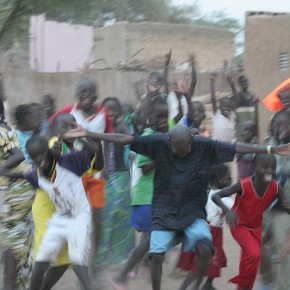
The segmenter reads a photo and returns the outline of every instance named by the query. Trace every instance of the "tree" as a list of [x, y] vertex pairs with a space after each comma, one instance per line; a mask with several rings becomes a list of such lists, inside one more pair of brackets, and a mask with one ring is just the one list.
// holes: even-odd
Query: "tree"
[[139, 22], [143, 21], [160, 22], [181, 23], [193, 25], [202, 25], [211, 26], [229, 29], [235, 32], [240, 29], [240, 25], [237, 20], [229, 17], [222, 12], [217, 12], [210, 15], [201, 15], [198, 4], [194, 4], [189, 6], [176, 6], [172, 5], [170, 0], [68, 0], [64, 1], [58, 0], [0, 0], [0, 42], [3, 49], [11, 46], [13, 39], [17, 37], [22, 44], [28, 44], [29, 36], [29, 20], [32, 15], [46, 14], [47, 19], [58, 21], [90, 25], [97, 27], [102, 27], [109, 21], [120, 21]]
[[192, 4], [194, 5], [172, 6], [170, 8], [169, 23], [184, 24], [193, 24], [193, 20], [200, 15], [200, 11], [198, 6], [196, 5], [198, 4]]
[[0, 0], [0, 35], [1, 47], [8, 48], [12, 43], [13, 39], [17, 37], [21, 43], [28, 44], [29, 34], [29, 20], [31, 16], [45, 13], [49, 19], [74, 23], [92, 24], [92, 19], [95, 19], [98, 13], [96, 1], [90, 0], [69, 0], [65, 1], [53, 0]]
[[220, 10], [221, 11], [216, 11], [209, 15], [206, 15], [200, 16], [193, 20], [193, 23], [200, 25], [207, 26], [216, 27], [230, 30], [235, 33], [239, 33], [242, 29], [240, 22], [237, 19], [229, 17], [225, 12]]
[[0, 38], [2, 46], [6, 39], [10, 39], [10, 43], [16, 35], [21, 35], [22, 29], [27, 30], [27, 29], [19, 25], [16, 25], [17, 21], [20, 23], [30, 12], [31, 7], [24, 2], [26, 1], [18, 0], [13, 1], [5, 0], [1, 0], [0, 3], [1, 10], [0, 11]]

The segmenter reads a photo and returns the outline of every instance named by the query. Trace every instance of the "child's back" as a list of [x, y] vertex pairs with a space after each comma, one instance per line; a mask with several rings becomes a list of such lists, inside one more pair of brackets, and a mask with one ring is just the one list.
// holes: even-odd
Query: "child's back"
[[225, 97], [220, 100], [220, 109], [215, 112], [212, 121], [212, 132], [213, 138], [219, 141], [228, 142], [232, 142], [235, 140], [235, 136], [236, 132], [235, 133], [236, 116], [234, 111], [232, 108], [232, 102], [230, 98]]

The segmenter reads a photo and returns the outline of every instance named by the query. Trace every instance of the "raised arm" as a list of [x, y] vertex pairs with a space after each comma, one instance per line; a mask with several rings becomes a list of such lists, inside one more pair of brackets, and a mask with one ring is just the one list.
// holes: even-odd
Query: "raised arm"
[[169, 65], [171, 58], [172, 49], [170, 49], [170, 50], [165, 56], [164, 74], [164, 78], [165, 90], [167, 96], [169, 92], [168, 81], [168, 75]]
[[14, 179], [24, 179], [24, 173], [13, 172], [10, 170], [5, 170], [1, 172], [0, 171], [0, 176], [4, 176], [7, 177]]
[[191, 82], [189, 92], [189, 94], [184, 94], [186, 98], [188, 106], [188, 123], [192, 123], [194, 120], [194, 112], [193, 107], [191, 104], [191, 100], [194, 94], [195, 89], [197, 81], [197, 76], [195, 66], [194, 58], [191, 56], [190, 58], [192, 70], [191, 78]]
[[178, 112], [176, 116], [175, 114], [174, 121], [176, 125], [179, 121], [180, 121], [183, 116], [183, 110], [181, 102], [181, 99], [182, 95], [178, 94], [176, 94], [176, 98], [178, 99]]
[[239, 97], [238, 93], [236, 89], [234, 80], [232, 76], [227, 76], [227, 80], [229, 83], [233, 93], [234, 104], [235, 108], [239, 107]]
[[217, 74], [215, 73], [211, 73], [210, 78], [210, 85], [211, 95], [211, 99], [213, 111], [215, 114], [217, 110], [216, 98], [215, 87], [216, 78]]
[[224, 214], [225, 212], [226, 219], [229, 224], [229, 225], [233, 226], [237, 225], [238, 221], [238, 217], [236, 213], [229, 208], [223, 203], [222, 198], [231, 196], [232, 195], [236, 193], [239, 194], [241, 194], [242, 190], [241, 185], [238, 181], [238, 183], [234, 184], [231, 186], [225, 188], [213, 195], [212, 198], [213, 202], [223, 209]]
[[195, 61], [193, 56], [192, 55], [189, 57], [190, 61], [192, 70], [191, 75], [191, 81], [189, 95], [190, 93], [190, 98], [192, 98], [194, 94], [197, 82], [197, 77], [195, 65]]
[[23, 160], [24, 162], [24, 157], [23, 153], [21, 149], [17, 147], [15, 147], [10, 150], [10, 153], [12, 156], [0, 166], [0, 173], [4, 171], [6, 171], [15, 167], [21, 163]]
[[241, 154], [248, 153], [262, 153], [275, 154], [283, 156], [287, 156], [290, 155], [290, 143], [284, 145], [274, 146], [267, 146], [253, 145], [249, 143], [237, 143], [236, 146], [236, 153], [243, 153]]

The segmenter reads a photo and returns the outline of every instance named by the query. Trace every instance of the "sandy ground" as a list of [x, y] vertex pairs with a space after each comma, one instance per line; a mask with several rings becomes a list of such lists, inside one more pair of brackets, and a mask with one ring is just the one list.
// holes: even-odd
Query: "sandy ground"
[[[234, 285], [227, 283], [228, 279], [232, 277], [238, 273], [238, 267], [240, 251], [238, 246], [231, 236], [227, 227], [225, 227], [224, 234], [224, 247], [228, 261], [228, 266], [223, 269], [222, 276], [221, 278], [215, 280], [214, 285], [218, 290], [232, 290], [236, 289]], [[178, 252], [170, 252], [167, 256], [163, 267], [162, 288], [164, 290], [177, 290], [179, 286], [184, 278], [184, 274], [175, 269]], [[77, 290], [81, 289], [77, 280], [74, 274], [70, 269], [67, 272], [53, 289], [56, 290]], [[130, 290], [147, 290], [151, 289], [148, 277], [141, 268], [136, 278], [130, 281]], [[98, 285], [94, 285], [93, 289], [104, 290], [111, 290], [108, 277], [116, 272], [119, 269], [115, 266], [108, 269], [104, 269], [99, 275], [99, 281]], [[1, 276], [0, 278], [2, 282], [3, 264], [0, 267]]]

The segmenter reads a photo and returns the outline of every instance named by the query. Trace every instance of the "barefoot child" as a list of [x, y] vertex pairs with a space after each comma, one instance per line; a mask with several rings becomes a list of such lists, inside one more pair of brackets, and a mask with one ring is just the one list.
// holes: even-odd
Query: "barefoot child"
[[[227, 221], [231, 227], [231, 232], [234, 238], [239, 244], [242, 250], [239, 271], [239, 275], [231, 279], [230, 282], [237, 284], [239, 290], [252, 290], [254, 284], [260, 263], [261, 253], [262, 229], [262, 223], [263, 213], [271, 203], [276, 196], [287, 212], [290, 213], [290, 201], [286, 199], [282, 190], [275, 179], [276, 171], [276, 160], [274, 155], [266, 154], [257, 154], [254, 159], [254, 175], [241, 179], [237, 183], [223, 189], [214, 195], [211, 199], [225, 212]], [[233, 207], [229, 208], [223, 203], [222, 198], [230, 196], [237, 193]]]
[[[34, 259], [37, 255], [41, 244], [47, 230], [48, 221], [50, 220], [56, 209], [48, 194], [38, 187], [36, 200], [33, 207], [33, 218], [35, 227], [34, 236]], [[70, 129], [74, 128], [76, 127], [72, 125], [76, 122], [74, 117], [67, 113], [58, 115], [50, 126], [49, 126], [47, 131], [51, 136], [48, 142], [49, 149], [55, 157], [59, 157], [62, 154], [66, 154], [71, 151], [75, 151], [74, 144], [74, 139], [70, 139], [62, 141], [59, 140], [58, 136]], [[70, 265], [67, 246], [65, 246], [58, 255], [57, 261], [50, 266], [43, 280], [41, 290], [50, 290], [60, 279]]]
[[[126, 150], [127, 150], [126, 146], [110, 143], [109, 148], [110, 155], [109, 157], [107, 170], [105, 174], [107, 176], [106, 181], [106, 205], [103, 210], [101, 217], [102, 229], [101, 233], [99, 251], [96, 259], [96, 263], [99, 269], [103, 266], [114, 265], [122, 263], [127, 260], [134, 246], [135, 238], [133, 229], [128, 226], [128, 221], [130, 214], [130, 186], [130, 174]], [[108, 112], [110, 120], [113, 124], [113, 130], [117, 133], [130, 134], [129, 128], [123, 120], [122, 115], [121, 105], [119, 101], [116, 97], [108, 97], [103, 100], [102, 105]]]
[[[48, 145], [54, 157], [58, 157], [62, 154], [66, 154], [70, 152], [76, 151], [78, 146], [75, 146], [75, 139], [60, 140], [55, 136], [59, 136], [67, 131], [76, 127], [76, 121], [73, 115], [64, 112], [56, 117], [50, 127], [50, 132], [52, 136], [49, 140]], [[34, 250], [36, 256], [47, 228], [46, 224], [51, 218], [55, 211], [55, 207], [47, 194], [44, 191], [38, 198], [38, 202], [41, 198], [42, 201], [41, 214], [34, 214], [34, 220], [36, 227]], [[41, 290], [49, 290], [55, 285], [65, 272], [69, 265], [68, 249], [66, 246], [59, 254], [57, 262], [51, 266], [45, 276]], [[98, 157], [92, 160], [90, 169], [82, 175], [83, 185], [87, 194], [86, 181], [85, 176], [92, 173], [93, 171], [97, 172], [103, 169], [103, 159], [102, 150], [99, 150]], [[90, 141], [79, 145], [88, 147], [92, 150], [98, 146], [95, 142]], [[83, 139], [82, 142], [86, 142]]]
[[[245, 121], [250, 120], [254, 121], [258, 126], [258, 117], [257, 104], [258, 100], [249, 90], [249, 83], [248, 79], [245, 75], [241, 75], [238, 79], [238, 83], [241, 91], [237, 92], [235, 85], [234, 79], [231, 77], [227, 77], [234, 95], [233, 98], [234, 104], [236, 111], [237, 119], [236, 128], [236, 132], [237, 140], [240, 141], [242, 140], [241, 131], [242, 133], [242, 127]], [[257, 130], [258, 133], [258, 127]]]
[[[207, 220], [210, 225], [210, 230], [212, 235], [213, 241], [213, 245], [215, 253], [211, 260], [209, 267], [206, 273], [207, 279], [205, 283], [202, 288], [202, 290], [213, 290], [215, 289], [212, 284], [214, 279], [220, 277], [222, 267], [226, 267], [227, 261], [223, 248], [223, 229], [222, 231], [224, 216], [222, 211], [210, 198], [221, 189], [230, 185], [231, 183], [231, 179], [230, 172], [227, 166], [223, 164], [219, 164], [211, 167], [209, 173], [209, 189], [208, 200], [206, 206]], [[194, 252], [190, 253], [187, 252], [182, 255], [179, 263], [179, 267], [183, 270], [190, 271], [180, 290], [185, 290], [188, 286], [193, 280], [196, 269], [196, 255]], [[231, 208], [233, 204], [233, 199], [228, 197], [229, 198], [223, 198], [223, 202], [229, 207]]]
[[[40, 290], [44, 275], [50, 263], [56, 260], [59, 253], [67, 241], [68, 247], [69, 258], [75, 272], [80, 280], [82, 285], [85, 290], [91, 290], [87, 269], [88, 252], [90, 247], [89, 238], [91, 227], [91, 215], [90, 206], [86, 196], [80, 176], [90, 167], [91, 160], [95, 153], [84, 150], [78, 152], [74, 152], [55, 158], [48, 148], [47, 139], [37, 133], [29, 139], [26, 145], [28, 152], [37, 168], [23, 175], [33, 186], [42, 188], [49, 196], [56, 207], [56, 211], [49, 220], [48, 227], [39, 249], [31, 278], [30, 290]], [[18, 178], [22, 175], [16, 175]]]
[[[290, 255], [285, 255], [280, 259], [280, 263], [276, 266], [271, 263], [273, 251], [269, 250], [274, 248], [278, 250], [278, 256], [283, 247], [284, 241], [287, 240], [287, 236], [290, 231], [290, 216], [283, 209], [279, 202], [277, 200], [272, 203], [270, 208], [265, 212], [263, 222], [263, 242], [261, 268], [262, 280], [265, 287], [275, 286], [279, 289], [290, 289], [290, 264], [289, 259]], [[271, 124], [271, 135], [268, 139], [268, 145], [287, 144], [290, 140], [290, 109], [285, 109], [276, 113], [273, 118]], [[277, 179], [287, 197], [290, 198], [290, 157], [280, 158], [280, 156], [276, 156], [277, 166]]]
[[213, 111], [214, 115], [212, 121], [212, 134], [214, 139], [225, 142], [231, 142], [235, 141], [236, 135], [235, 124], [236, 126], [236, 116], [234, 108], [234, 104], [231, 97], [222, 97], [219, 101], [219, 107], [217, 107], [216, 102], [216, 94], [215, 90], [216, 74], [212, 73], [210, 77], [211, 91], [211, 96]]
[[193, 57], [190, 58], [192, 71], [191, 76], [191, 82], [190, 86], [182, 79], [178, 82], [176, 82], [177, 87], [173, 89], [175, 93], [180, 99], [180, 96], [184, 96], [186, 100], [188, 109], [188, 113], [181, 118], [180, 123], [191, 129], [192, 135], [198, 135], [208, 137], [209, 133], [207, 129], [201, 127], [202, 122], [205, 120], [206, 116], [204, 105], [199, 101], [190, 101], [194, 93], [197, 81], [197, 77], [196, 72], [195, 65]]
[[[184, 111], [186, 106], [184, 96], [178, 92], [173, 89], [170, 93], [168, 86], [167, 78], [171, 56], [171, 51], [165, 55], [164, 77], [157, 72], [151, 72], [147, 81], [146, 87], [147, 89], [147, 93], [141, 97], [141, 101], [137, 108], [136, 113], [142, 125], [142, 129], [148, 128], [152, 125], [148, 122], [150, 117], [151, 111], [152, 102], [156, 97], [160, 97], [167, 101], [169, 113], [170, 120], [177, 119], [181, 120], [182, 115], [178, 114]], [[165, 85], [165, 92], [161, 92], [161, 88]]]
[[[78, 102], [74, 105], [70, 105], [65, 107], [55, 114], [50, 118], [51, 122], [57, 115], [64, 113], [69, 113], [73, 115], [79, 125], [89, 130], [102, 133], [104, 132], [109, 133], [113, 132], [113, 125], [110, 119], [109, 112], [97, 103], [99, 96], [97, 83], [91, 79], [81, 79], [77, 85], [75, 94]], [[96, 174], [93, 172], [88, 173], [83, 177], [83, 181], [92, 209], [92, 216], [94, 229], [93, 234], [93, 255], [91, 255], [91, 260], [90, 264], [91, 272], [95, 272], [95, 258], [98, 252], [98, 247], [100, 242], [101, 228], [101, 219], [102, 211], [106, 204], [105, 189], [105, 174]], [[104, 145], [104, 155], [105, 165], [102, 173], [106, 172], [109, 159], [109, 147], [106, 142]]]
[[[125, 265], [115, 278], [110, 280], [115, 290], [116, 289], [127, 289], [128, 273], [136, 267], [147, 253], [150, 246], [151, 224], [151, 209], [155, 169], [154, 161], [148, 157], [139, 154], [136, 156], [138, 168], [141, 168], [142, 172], [138, 180], [133, 187], [131, 192], [132, 198], [132, 207], [130, 223], [133, 228], [142, 233], [139, 245], [134, 249]], [[153, 126], [145, 129], [142, 136], [147, 136], [157, 132], [163, 133], [168, 131], [169, 126], [172, 122], [168, 121], [168, 106], [165, 100], [161, 97], [156, 97], [152, 103], [152, 110], [149, 121]]]

